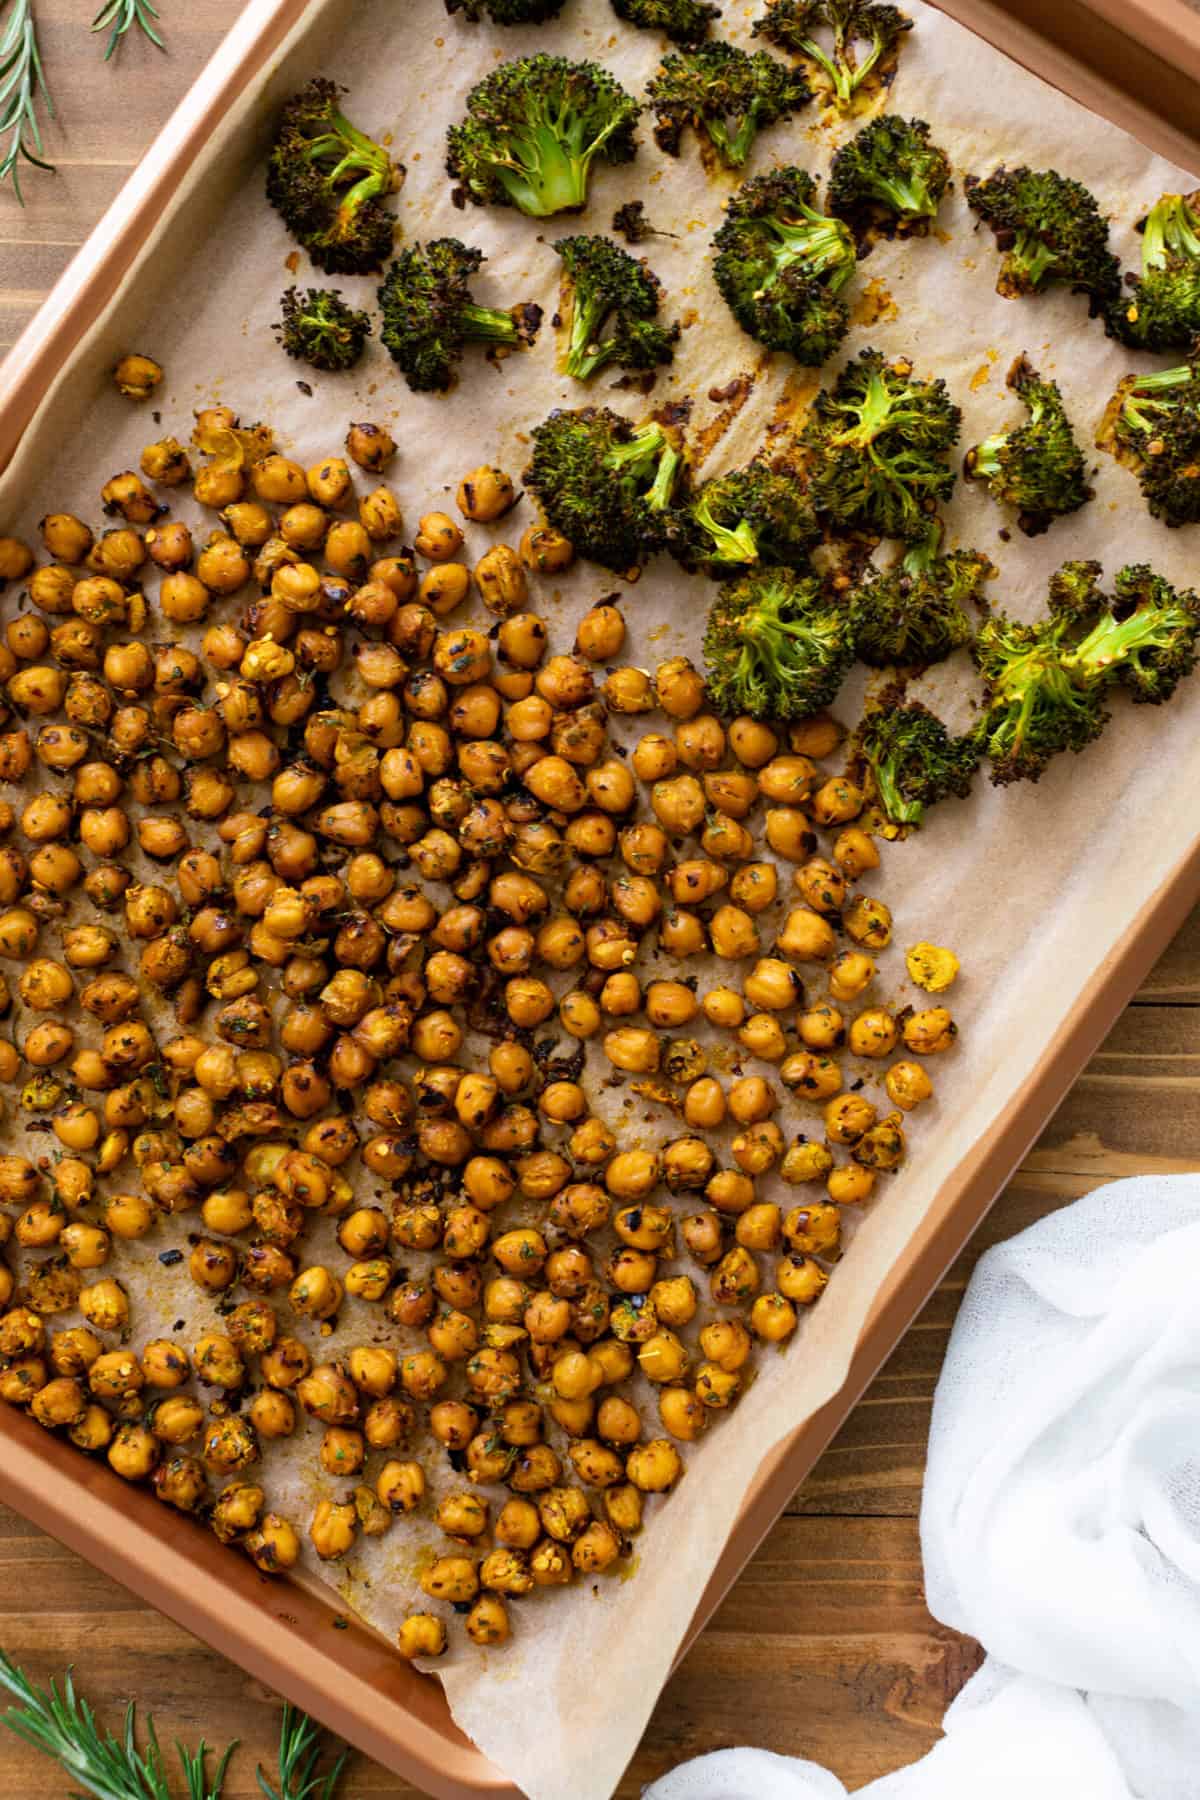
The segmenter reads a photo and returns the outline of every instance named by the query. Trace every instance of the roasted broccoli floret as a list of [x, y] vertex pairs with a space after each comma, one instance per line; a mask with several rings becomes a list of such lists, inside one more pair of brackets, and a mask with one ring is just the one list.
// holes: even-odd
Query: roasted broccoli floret
[[355, 309], [343, 300], [339, 290], [309, 288], [303, 295], [294, 285], [286, 290], [281, 299], [282, 320], [272, 327], [280, 344], [288, 355], [320, 371], [336, 371], [350, 369], [360, 360], [371, 329], [370, 316], [364, 311]]
[[940, 554], [942, 527], [937, 522], [925, 536], [912, 545], [900, 562], [884, 572], [871, 568], [851, 600], [858, 658], [871, 666], [926, 665], [942, 660], [971, 640], [974, 625], [963, 607], [969, 601], [981, 608], [983, 583], [997, 573], [986, 554], [969, 549]]
[[470, 23], [478, 23], [486, 14], [495, 24], [503, 26], [531, 25], [542, 23], [554, 17], [562, 10], [565, 0], [445, 0], [446, 12], [451, 15], [461, 13]]
[[603, 237], [581, 235], [560, 240], [553, 245], [563, 264], [559, 317], [559, 370], [583, 382], [610, 363], [630, 371], [645, 371], [672, 360], [680, 331], [678, 324], [663, 326], [656, 321], [662, 285], [646, 265]]
[[482, 252], [455, 239], [444, 238], [406, 247], [393, 263], [377, 293], [383, 315], [381, 339], [414, 391], [443, 391], [451, 385], [458, 360], [469, 342], [483, 343], [495, 348], [517, 348], [533, 341], [541, 321], [541, 307], [525, 302], [505, 311], [479, 306], [472, 301], [468, 283], [485, 259]]
[[849, 615], [826, 597], [819, 579], [788, 568], [752, 570], [724, 584], [710, 610], [703, 643], [709, 701], [719, 714], [783, 720], [805, 717], [832, 702], [855, 656]]
[[724, 166], [735, 168], [744, 165], [759, 131], [802, 107], [812, 95], [804, 75], [764, 52], [748, 53], [724, 42], [717, 42], [666, 55], [646, 94], [658, 120], [653, 132], [658, 145], [669, 155], [679, 156], [684, 131], [689, 126], [708, 143]]
[[963, 464], [966, 477], [986, 483], [993, 500], [1017, 509], [1019, 527], [1030, 537], [1044, 532], [1054, 519], [1077, 511], [1091, 496], [1084, 458], [1075, 437], [1057, 383], [1040, 377], [1023, 355], [1013, 363], [1006, 382], [1027, 408], [1028, 420], [1010, 432], [994, 434], [968, 450]]
[[770, 348], [786, 350], [804, 364], [819, 365], [834, 351], [849, 327], [849, 309], [839, 295], [853, 273], [857, 256], [853, 238], [843, 222], [824, 216], [816, 206], [817, 186], [805, 170], [790, 166], [747, 180], [727, 204], [726, 217], [714, 238], [714, 281], [743, 330]]
[[1171, 527], [1200, 521], [1200, 350], [1191, 362], [1165, 371], [1127, 377], [1107, 409], [1098, 444], [1124, 455], [1134, 464], [1150, 512]]
[[865, 715], [857, 739], [882, 811], [893, 824], [920, 827], [927, 808], [950, 796], [967, 797], [981, 756], [976, 734], [952, 735], [938, 716], [918, 701], [903, 702], [899, 689], [880, 694], [874, 708]]
[[1067, 750], [1078, 752], [1100, 735], [1109, 716], [1104, 702], [1105, 682], [1076, 681], [1064, 666], [1064, 645], [1073, 642], [1081, 622], [1072, 614], [1054, 615], [1026, 625], [999, 613], [992, 616], [983, 625], [973, 644], [973, 655], [986, 686], [984, 712], [973, 734], [991, 763], [991, 780], [998, 785], [1021, 779], [1036, 781], [1056, 755]]
[[1130, 346], [1154, 351], [1187, 350], [1200, 338], [1200, 191], [1187, 196], [1165, 194], [1138, 225], [1142, 235], [1140, 276], [1125, 276], [1130, 290], [1117, 296], [1108, 313], [1109, 332]]
[[353, 126], [338, 107], [339, 86], [318, 76], [284, 105], [268, 162], [266, 196], [317, 267], [328, 273], [368, 273], [380, 268], [392, 252], [395, 219], [380, 202], [398, 185], [403, 174], [384, 148]]
[[681, 480], [683, 455], [673, 433], [654, 420], [635, 428], [627, 419], [606, 408], [587, 408], [575, 411], [554, 411], [533, 432], [533, 454], [523, 480], [540, 502], [548, 522], [567, 537], [580, 555], [619, 572], [628, 571], [666, 543], [670, 508]]
[[658, 236], [672, 237], [676, 234], [660, 232], [647, 219], [643, 200], [636, 199], [624, 203], [615, 210], [611, 222], [611, 229], [631, 244], [640, 244], [648, 238]]
[[863, 84], [873, 77], [872, 87], [894, 68], [902, 35], [912, 28], [912, 21], [896, 7], [876, 0], [769, 0], [766, 12], [755, 21], [752, 31], [778, 47], [803, 57], [840, 112], [852, 111]]
[[711, 22], [720, 16], [721, 9], [705, 0], [612, 0], [613, 11], [623, 20], [639, 28], [658, 31], [677, 44], [690, 47], [702, 43], [708, 35]]
[[447, 169], [468, 199], [477, 204], [512, 205], [533, 218], [580, 210], [586, 204], [591, 167], [597, 158], [615, 164], [630, 161], [636, 153], [635, 126], [640, 106], [605, 69], [592, 62], [574, 62], [560, 56], [541, 53], [501, 63], [469, 92], [463, 121], [448, 131]]
[[963, 188], [972, 211], [991, 227], [1003, 256], [995, 291], [1009, 299], [1040, 291], [1056, 279], [1088, 293], [1093, 314], [1110, 306], [1119, 289], [1119, 264], [1108, 248], [1108, 224], [1093, 195], [1081, 183], [1052, 171], [999, 168], [986, 178], [967, 175]]
[[951, 181], [951, 165], [945, 152], [930, 140], [929, 126], [921, 119], [908, 120], [888, 114], [871, 121], [836, 152], [831, 167], [829, 186], [830, 212], [853, 222], [860, 231], [882, 219], [913, 235], [927, 230]]
[[956, 474], [944, 460], [958, 436], [962, 416], [941, 379], [917, 380], [907, 359], [888, 363], [880, 352], [868, 348], [842, 370], [833, 388], [819, 393], [801, 431], [801, 440], [814, 451], [810, 493], [816, 508], [841, 526], [911, 540], [924, 535], [935, 506], [952, 494]]
[[1063, 654], [1061, 662], [1073, 680], [1089, 687], [1115, 681], [1129, 690], [1135, 702], [1157, 704], [1169, 699], [1182, 679], [1192, 672], [1197, 660], [1197, 637], [1200, 632], [1200, 597], [1192, 590], [1179, 591], [1145, 564], [1126, 566], [1116, 575], [1113, 600], [1086, 635]]
[[715, 574], [755, 564], [807, 567], [809, 549], [821, 538], [820, 528], [795, 472], [756, 461], [706, 482], [688, 504], [676, 510], [672, 520], [670, 550], [685, 567], [702, 567]]

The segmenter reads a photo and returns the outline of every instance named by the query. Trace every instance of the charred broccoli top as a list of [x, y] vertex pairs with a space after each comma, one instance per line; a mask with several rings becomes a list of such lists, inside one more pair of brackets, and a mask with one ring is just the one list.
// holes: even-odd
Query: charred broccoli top
[[1037, 780], [1056, 755], [1065, 750], [1078, 752], [1099, 736], [1109, 716], [1104, 701], [1104, 684], [1076, 682], [1063, 666], [1063, 645], [1075, 628], [1075, 620], [1053, 615], [1029, 625], [997, 613], [985, 622], [975, 640], [974, 657], [985, 684], [985, 707], [974, 733], [981, 751], [991, 760], [991, 780], [999, 786], [1020, 779]]
[[956, 476], [943, 460], [958, 437], [962, 417], [941, 379], [916, 380], [907, 360], [888, 363], [880, 352], [868, 348], [842, 370], [833, 388], [819, 393], [802, 430], [801, 439], [815, 451], [811, 491], [816, 508], [843, 526], [911, 540], [925, 534], [935, 504], [950, 497]]
[[803, 75], [764, 52], [748, 53], [722, 41], [668, 54], [647, 88], [648, 98], [658, 120], [653, 133], [659, 146], [670, 155], [679, 156], [683, 133], [688, 126], [705, 138], [727, 168], [743, 165], [760, 130], [802, 107], [812, 95]]
[[1119, 264], [1108, 248], [1108, 224], [1093, 195], [1081, 183], [1052, 171], [999, 168], [986, 178], [967, 176], [963, 187], [970, 207], [992, 230], [1004, 254], [996, 287], [1002, 297], [1013, 298], [1039, 291], [1057, 279], [1089, 293], [1092, 312], [1106, 310], [1119, 290]]
[[1018, 508], [1020, 528], [1030, 537], [1046, 530], [1054, 518], [1077, 511], [1091, 496], [1084, 458], [1073, 432], [1057, 383], [1042, 379], [1023, 355], [1013, 363], [1006, 380], [1027, 408], [1028, 420], [1010, 433], [992, 435], [967, 452], [964, 467], [968, 478], [985, 482], [994, 500]]
[[605, 69], [592, 62], [573, 62], [560, 56], [541, 53], [501, 63], [469, 92], [464, 120], [448, 131], [447, 170], [475, 204], [512, 205], [533, 218], [580, 210], [586, 202], [591, 165], [598, 158], [615, 164], [630, 161], [636, 153], [635, 126], [640, 106]]
[[337, 105], [340, 90], [335, 82], [317, 77], [285, 103], [268, 162], [267, 197], [317, 267], [329, 273], [369, 273], [381, 267], [392, 251], [395, 219], [380, 202], [399, 184], [403, 171], [393, 164], [386, 150], [352, 125]]
[[713, 274], [717, 286], [741, 327], [767, 347], [789, 351], [802, 363], [815, 365], [824, 361], [840, 343], [849, 326], [849, 310], [839, 295], [853, 273], [857, 256], [853, 240], [845, 224], [823, 215], [816, 206], [816, 185], [806, 170], [787, 166], [748, 180], [727, 203], [726, 217], [715, 236]]
[[881, 572], [872, 568], [854, 595], [852, 605], [857, 652], [862, 661], [873, 666], [926, 665], [940, 661], [971, 640], [974, 626], [963, 608], [967, 601], [983, 606], [982, 585], [997, 572], [985, 554], [969, 549], [940, 554], [942, 527], [937, 523], [893, 568]]
[[701, 43], [708, 35], [711, 22], [720, 16], [720, 8], [703, 0], [612, 0], [613, 11], [628, 23], [640, 28], [659, 31], [677, 44], [691, 46]]
[[671, 361], [680, 332], [678, 324], [664, 326], [656, 322], [661, 286], [646, 265], [603, 237], [581, 235], [560, 240], [553, 246], [564, 263], [560, 305], [560, 370], [581, 381], [588, 381], [610, 362], [630, 371], [643, 371]]
[[892, 823], [920, 827], [926, 808], [949, 796], [967, 797], [981, 755], [976, 733], [953, 736], [939, 717], [918, 701], [902, 704], [899, 690], [881, 693], [876, 706], [866, 714], [859, 731], [859, 743], [881, 809]]
[[903, 34], [912, 28], [912, 21], [895, 6], [875, 0], [768, 0], [767, 10], [753, 23], [753, 34], [766, 37], [772, 44], [804, 58], [841, 113], [852, 111], [864, 83], [874, 76], [873, 86], [894, 67]]
[[1190, 363], [1152, 374], [1127, 377], [1107, 410], [1105, 426], [1098, 441], [1106, 448], [1118, 447], [1134, 460], [1150, 512], [1171, 527], [1200, 521], [1200, 349]]
[[715, 574], [754, 564], [807, 566], [809, 548], [820, 539], [820, 529], [795, 473], [757, 461], [708, 481], [685, 507], [677, 509], [671, 523], [671, 552], [687, 567], [701, 566]]
[[303, 296], [295, 286], [287, 288], [281, 299], [282, 319], [273, 329], [281, 345], [289, 356], [305, 362], [315, 369], [332, 372], [351, 368], [360, 360], [371, 329], [370, 316], [364, 311], [356, 310], [343, 300], [339, 290], [309, 288]]
[[443, 391], [451, 385], [457, 362], [468, 342], [480, 342], [496, 347], [515, 348], [533, 341], [541, 321], [541, 308], [525, 302], [507, 311], [478, 306], [471, 299], [469, 281], [485, 259], [481, 251], [449, 237], [407, 246], [393, 263], [377, 293], [383, 315], [381, 339], [414, 391]]
[[542, 23], [554, 17], [562, 10], [565, 0], [445, 0], [446, 12], [451, 15], [461, 12], [470, 23], [478, 23], [486, 13], [495, 24], [503, 26], [529, 25]]
[[631, 569], [666, 542], [670, 509], [681, 474], [682, 455], [670, 432], [654, 420], [635, 428], [628, 420], [606, 408], [588, 408], [575, 411], [554, 411], [533, 431], [533, 455], [523, 479], [537, 497], [550, 523], [568, 538], [581, 555], [620, 572]]
[[1179, 591], [1145, 564], [1125, 566], [1115, 578], [1114, 597], [1085, 637], [1062, 655], [1063, 666], [1073, 679], [1088, 686], [1115, 681], [1129, 690], [1135, 702], [1158, 704], [1169, 699], [1182, 679], [1195, 668], [1200, 627], [1200, 597], [1192, 590]]
[[951, 167], [946, 153], [930, 140], [929, 126], [920, 119], [907, 120], [888, 114], [871, 121], [836, 152], [832, 162], [829, 187], [829, 209], [838, 216], [854, 221], [860, 229], [880, 216], [911, 233], [927, 230], [951, 181]]
[[1140, 276], [1127, 276], [1131, 291], [1118, 296], [1108, 312], [1109, 331], [1129, 346], [1157, 351], [1188, 350], [1200, 337], [1200, 191], [1187, 196], [1165, 194], [1140, 223], [1142, 239]]
[[849, 616], [825, 597], [820, 580], [788, 568], [754, 569], [723, 585], [710, 611], [703, 644], [708, 697], [717, 713], [784, 720], [804, 717], [823, 708], [834, 698], [855, 656]]

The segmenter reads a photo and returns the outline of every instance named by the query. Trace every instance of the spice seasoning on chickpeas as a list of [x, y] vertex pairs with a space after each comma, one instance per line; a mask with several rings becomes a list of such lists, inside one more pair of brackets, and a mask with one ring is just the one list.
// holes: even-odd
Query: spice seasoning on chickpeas
[[[45, 514], [40, 543], [0, 537], [0, 584], [22, 585], [33, 607], [5, 621], [0, 775], [18, 797], [0, 813], [0, 999], [20, 1005], [0, 1070], [17, 1129], [0, 1162], [0, 1395], [276, 1574], [311, 1552], [335, 1564], [414, 1517], [439, 1535], [398, 1642], [405, 1657], [441, 1656], [457, 1613], [476, 1645], [503, 1646], [533, 1591], [591, 1579], [622, 1564], [645, 1515], [685, 1474], [682, 1451], [738, 1402], [761, 1346], [786, 1346], [842, 1254], [852, 1215], [908, 1156], [909, 1115], [934, 1097], [926, 1061], [953, 1048], [958, 1027], [944, 1004], [896, 1010], [888, 999], [892, 914], [871, 883], [881, 861], [857, 784], [828, 766], [842, 735], [823, 715], [789, 727], [715, 716], [689, 659], [626, 665], [627, 618], [613, 596], [597, 599], [553, 645], [537, 587], [571, 566], [573, 546], [545, 524], [500, 539], [519, 497], [507, 473], [487, 463], [462, 478], [451, 511], [418, 508], [411, 551], [389, 475], [397, 446], [383, 425], [352, 423], [341, 454], [302, 465], [220, 405], [198, 414], [190, 448], [168, 435], [100, 489], [104, 532], [66, 511]], [[126, 1244], [161, 1237], [157, 1262], [200, 1302], [197, 1326], [147, 1340], [123, 1273]], [[315, 1430], [326, 1490], [294, 1521], [270, 1507], [280, 1446]], [[952, 951], [918, 942], [905, 958], [912, 983], [940, 996], [959, 973]], [[148, 358], [123, 359], [124, 391], [146, 393], [162, 373]]]

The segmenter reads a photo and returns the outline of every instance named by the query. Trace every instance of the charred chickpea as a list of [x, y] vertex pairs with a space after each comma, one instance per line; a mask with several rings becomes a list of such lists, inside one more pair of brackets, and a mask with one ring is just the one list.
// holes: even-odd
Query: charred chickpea
[[456, 500], [460, 511], [466, 519], [480, 523], [494, 522], [512, 509], [517, 497], [511, 478], [502, 470], [492, 465], [480, 465], [464, 477], [457, 488]]
[[933, 1085], [927, 1073], [920, 1064], [906, 1059], [897, 1062], [889, 1068], [885, 1077], [885, 1086], [889, 1099], [903, 1111], [910, 1111], [930, 1098], [933, 1092]]
[[879, 855], [873, 840], [866, 831], [856, 826], [850, 826], [838, 834], [832, 851], [834, 860], [847, 877], [855, 879], [879, 866]]
[[905, 1021], [902, 1032], [905, 1047], [919, 1055], [939, 1054], [950, 1049], [956, 1040], [957, 1028], [949, 1011], [942, 1006], [920, 1010], [910, 1015]]

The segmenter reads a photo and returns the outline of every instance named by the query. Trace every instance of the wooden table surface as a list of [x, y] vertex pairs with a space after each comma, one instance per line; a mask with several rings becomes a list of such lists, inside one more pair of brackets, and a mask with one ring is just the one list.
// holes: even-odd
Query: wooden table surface
[[[963, 1286], [980, 1251], [1108, 1179], [1141, 1172], [1200, 1169], [1200, 1139], [1180, 1129], [1181, 1102], [1200, 1088], [1200, 1045], [1193, 1028], [1200, 997], [1200, 913], [1193, 916], [1079, 1082], [975, 1240], [932, 1299], [668, 1686], [619, 1794], [634, 1797], [643, 1783], [693, 1754], [747, 1742], [826, 1763], [853, 1789], [921, 1755], [935, 1739], [945, 1706], [979, 1662], [978, 1647], [933, 1622], [923, 1603], [917, 1520], [932, 1395]], [[41, 1680], [73, 1661], [86, 1692], [112, 1724], [131, 1695], [155, 1711], [162, 1741], [242, 1741], [227, 1790], [230, 1800], [258, 1795], [253, 1764], [274, 1752], [278, 1702], [258, 1684], [18, 1517], [0, 1509], [0, 1646]], [[0, 355], [13, 342], [238, 11], [238, 0], [164, 0], [168, 58], [132, 42], [108, 70], [85, 26], [93, 8], [79, 0], [37, 0], [45, 64], [61, 117], [46, 138], [58, 175], [26, 174], [24, 211], [0, 189]], [[0, 1793], [27, 1800], [59, 1800], [70, 1784], [56, 1767], [8, 1735], [0, 1737]], [[343, 1791], [356, 1800], [412, 1800], [417, 1791], [359, 1758]]]

